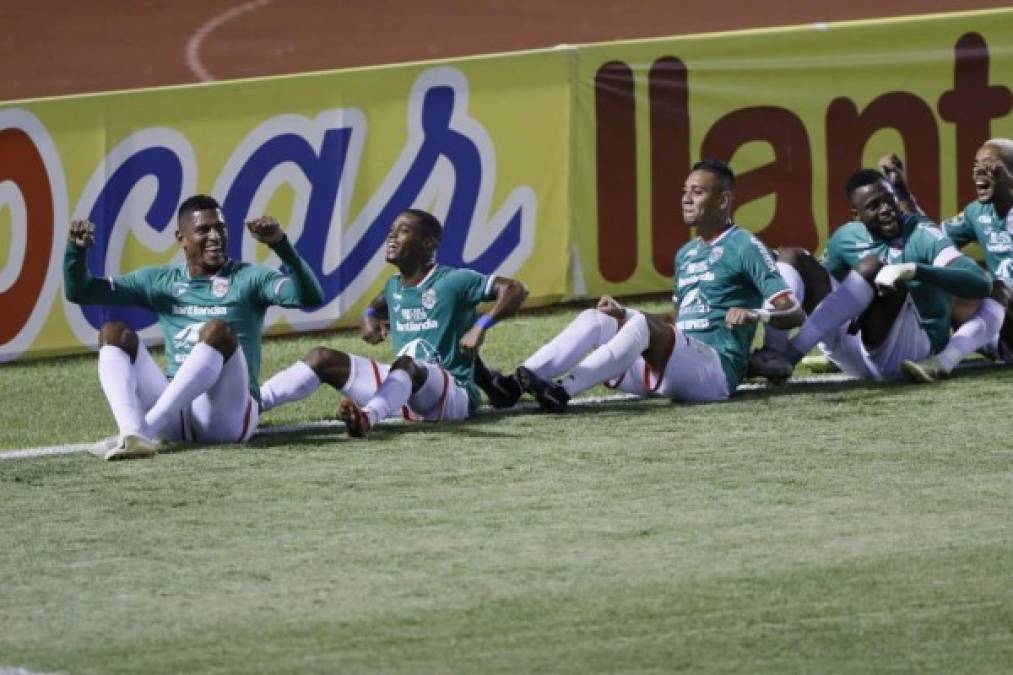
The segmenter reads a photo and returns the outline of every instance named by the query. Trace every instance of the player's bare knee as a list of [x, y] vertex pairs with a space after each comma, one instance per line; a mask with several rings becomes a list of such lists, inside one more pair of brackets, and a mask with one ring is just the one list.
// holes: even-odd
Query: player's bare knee
[[219, 319], [214, 319], [205, 323], [201, 329], [199, 335], [200, 341], [217, 350], [227, 359], [234, 353], [238, 347], [238, 341], [235, 332], [232, 328], [226, 321]]
[[397, 358], [391, 365], [391, 371], [398, 370], [402, 370], [408, 374], [412, 382], [412, 391], [417, 391], [425, 384], [428, 374], [428, 370], [425, 366], [420, 365], [414, 358], [404, 355]]
[[873, 285], [876, 276], [885, 264], [877, 258], [871, 255], [863, 258], [855, 265], [854, 270], [868, 282]]
[[139, 339], [136, 333], [126, 323], [119, 321], [106, 322], [100, 327], [98, 340], [100, 346], [114, 346], [122, 349], [129, 354], [132, 360], [136, 357], [139, 344]]
[[302, 360], [319, 376], [323, 373], [335, 368], [343, 368], [347, 370], [350, 364], [350, 358], [346, 353], [320, 346], [310, 350]]

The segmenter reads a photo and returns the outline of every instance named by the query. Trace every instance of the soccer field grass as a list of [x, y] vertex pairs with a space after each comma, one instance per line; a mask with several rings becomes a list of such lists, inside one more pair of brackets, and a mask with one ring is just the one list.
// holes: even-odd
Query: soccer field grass
[[[564, 416], [486, 413], [461, 425], [382, 425], [368, 441], [348, 441], [335, 426], [259, 437], [246, 447], [208, 447], [165, 453], [149, 461], [104, 463], [84, 454], [0, 461], [0, 667], [71, 673], [484, 672], [734, 672], [738, 673], [1009, 672], [1013, 651], [1013, 471], [1008, 401], [1013, 368], [965, 372], [936, 387], [838, 383], [745, 393], [724, 404], [691, 407], [662, 400], [583, 406]], [[92, 441], [113, 431], [90, 357], [0, 365], [5, 392], [0, 417], [0, 449]], [[512, 367], [573, 315], [571, 310], [521, 316], [494, 329], [484, 353], [491, 364]], [[317, 343], [383, 356], [347, 334], [269, 341], [262, 371], [270, 375]], [[264, 417], [267, 426], [327, 419], [339, 398], [329, 391]]]

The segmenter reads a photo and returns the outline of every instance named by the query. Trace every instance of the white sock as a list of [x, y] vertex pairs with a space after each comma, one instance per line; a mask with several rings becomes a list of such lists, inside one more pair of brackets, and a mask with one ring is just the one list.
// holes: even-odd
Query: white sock
[[541, 378], [550, 379], [567, 372], [592, 350], [603, 344], [616, 335], [619, 322], [594, 308], [583, 311], [562, 331], [525, 361], [523, 365]]
[[304, 399], [312, 394], [319, 388], [321, 381], [313, 369], [303, 361], [298, 362], [277, 373], [261, 385], [260, 392], [262, 404], [261, 411], [263, 412], [284, 404]]
[[363, 409], [369, 417], [371, 424], [375, 425], [377, 421], [387, 418], [401, 409], [408, 401], [412, 392], [412, 385], [410, 376], [406, 371], [399, 369], [392, 369], [382, 383], [374, 395], [366, 404]]
[[[777, 262], [778, 271], [792, 292], [793, 296], [800, 305], [803, 303], [805, 295], [805, 287], [803, 279], [792, 265], [782, 262]], [[789, 331], [766, 324], [763, 327], [763, 346], [777, 351], [781, 353], [785, 353], [789, 338]], [[764, 302], [764, 308], [769, 309], [774, 307], [768, 302]]]
[[137, 391], [137, 373], [128, 353], [116, 346], [106, 345], [99, 349], [98, 372], [100, 384], [116, 421], [119, 435], [144, 433], [144, 412]]
[[1005, 311], [1001, 304], [990, 297], [982, 301], [974, 315], [956, 330], [944, 349], [938, 355], [938, 360], [945, 372], [950, 372], [964, 357], [980, 348], [996, 341], [1005, 316]]
[[569, 395], [574, 396], [598, 384], [617, 378], [625, 372], [648, 347], [650, 336], [646, 317], [641, 312], [631, 312], [621, 329], [607, 342], [596, 349], [577, 365], [562, 384]]
[[874, 291], [871, 285], [855, 271], [851, 271], [834, 291], [821, 301], [802, 325], [797, 335], [789, 343], [800, 358], [806, 354], [831, 331], [836, 329], [844, 323], [858, 317], [871, 303], [874, 297]]
[[175, 375], [155, 404], [145, 415], [145, 421], [150, 436], [157, 437], [159, 431], [169, 424], [177, 421], [179, 412], [187, 407], [200, 395], [210, 389], [218, 379], [224, 364], [224, 357], [219, 351], [203, 342], [199, 342], [181, 364]]

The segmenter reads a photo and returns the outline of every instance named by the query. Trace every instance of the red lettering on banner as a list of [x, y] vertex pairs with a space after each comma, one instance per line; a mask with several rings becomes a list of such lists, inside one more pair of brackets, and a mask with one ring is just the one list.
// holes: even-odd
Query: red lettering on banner
[[622, 62], [609, 62], [600, 68], [595, 79], [597, 130], [598, 265], [603, 277], [610, 282], [623, 282], [632, 275], [637, 266], [636, 144], [634, 79], [632, 70]]
[[932, 219], [938, 220], [940, 207], [939, 135], [933, 111], [921, 98], [907, 92], [890, 92], [875, 99], [860, 113], [849, 98], [838, 98], [832, 101], [827, 111], [827, 151], [828, 223], [831, 231], [852, 219], [851, 207], [843, 193], [843, 188], [850, 176], [862, 167], [862, 156], [866, 143], [873, 134], [884, 128], [892, 128], [900, 133], [904, 146], [908, 178], [920, 205]]
[[674, 255], [680, 246], [688, 240], [689, 232], [682, 218], [681, 194], [686, 170], [690, 163], [688, 91], [687, 70], [682, 61], [673, 57], [664, 57], [655, 61], [648, 75], [650, 114], [652, 251], [654, 268], [662, 276], [674, 275]]
[[0, 294], [0, 305], [4, 312], [4, 319], [0, 324], [0, 344], [4, 344], [15, 338], [26, 324], [32, 313], [46, 279], [53, 240], [54, 215], [51, 188], [45, 162], [28, 134], [18, 128], [0, 130], [0, 181], [12, 181], [20, 191], [26, 207], [26, 248], [20, 272], [12, 285]]
[[991, 137], [990, 119], [1007, 116], [1013, 107], [1013, 96], [1006, 85], [989, 86], [989, 55], [987, 45], [981, 35], [968, 32], [957, 41], [955, 49], [954, 87], [940, 96], [938, 103], [939, 114], [943, 119], [956, 125], [956, 165], [958, 173], [963, 179], [958, 181], [958, 208], [975, 198], [974, 185], [968, 178], [975, 154], [980, 145]]
[[736, 196], [737, 208], [771, 194], [775, 195], [775, 210], [770, 222], [763, 229], [763, 241], [770, 246], [788, 244], [814, 249], [818, 242], [812, 212], [812, 164], [809, 139], [804, 125], [798, 117], [786, 109], [778, 107], [752, 107], [734, 111], [719, 119], [708, 132], [703, 142], [702, 156], [729, 160], [738, 148], [747, 143], [759, 140], [771, 144], [775, 160], [763, 166], [738, 174], [736, 184]]

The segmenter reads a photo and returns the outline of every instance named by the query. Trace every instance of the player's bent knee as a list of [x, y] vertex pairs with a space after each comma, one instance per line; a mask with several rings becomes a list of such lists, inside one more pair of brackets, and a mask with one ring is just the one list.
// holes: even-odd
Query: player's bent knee
[[336, 367], [348, 368], [350, 364], [350, 358], [346, 353], [320, 346], [310, 350], [303, 359], [303, 360], [312, 370], [318, 374]]
[[213, 319], [204, 324], [200, 331], [199, 336], [200, 341], [217, 350], [227, 359], [234, 353], [238, 347], [238, 340], [234, 331], [230, 325], [225, 321], [220, 319]]
[[401, 370], [407, 373], [411, 379], [413, 392], [416, 391], [424, 385], [428, 376], [428, 369], [423, 365], [419, 363], [411, 356], [403, 355], [394, 360], [390, 367], [391, 371], [397, 370]]
[[137, 334], [126, 323], [118, 321], [105, 322], [100, 328], [99, 333], [99, 346], [114, 346], [119, 347], [128, 353], [132, 359], [136, 357], [139, 341]]

